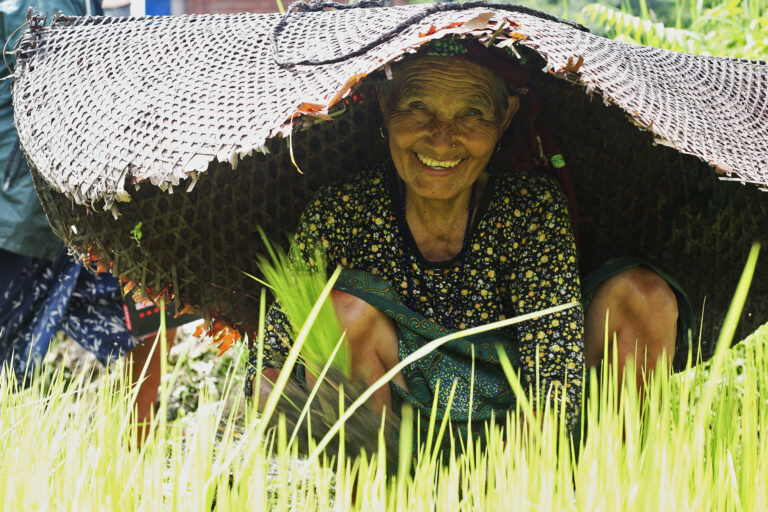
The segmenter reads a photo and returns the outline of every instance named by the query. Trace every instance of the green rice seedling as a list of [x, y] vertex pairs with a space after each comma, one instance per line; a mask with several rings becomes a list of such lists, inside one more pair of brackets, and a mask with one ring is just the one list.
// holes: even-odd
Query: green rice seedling
[[[242, 443], [228, 436], [217, 440], [215, 413], [201, 416], [193, 429], [182, 433], [177, 422], [151, 440], [143, 452], [131, 450], [118, 434], [120, 425], [113, 414], [128, 411], [130, 388], [120, 390], [118, 380], [100, 381], [95, 388], [84, 378], [63, 389], [55, 380], [44, 397], [33, 387], [14, 395], [0, 394], [0, 451], [5, 460], [17, 461], [0, 469], [0, 490], [4, 509], [52, 509], [105, 510], [118, 503], [120, 510], [252, 510], [422, 510], [426, 509], [477, 510], [503, 508], [562, 510], [609, 509], [643, 510], [665, 508], [736, 510], [763, 510], [766, 503], [764, 460], [768, 453], [764, 434], [768, 425], [768, 403], [757, 392], [766, 389], [768, 329], [764, 328], [747, 341], [738, 356], [745, 361], [741, 373], [724, 363], [720, 382], [724, 384], [713, 399], [705, 426], [705, 451], [695, 450], [694, 416], [700, 403], [693, 386], [702, 386], [685, 374], [652, 381], [644, 404], [623, 402], [620, 412], [612, 405], [601, 409], [608, 388], [604, 380], [587, 405], [591, 429], [577, 461], [557, 434], [552, 410], [546, 410], [538, 437], [519, 428], [519, 415], [511, 414], [506, 425], [489, 427], [488, 448], [456, 453], [443, 464], [435, 464], [428, 453], [413, 461], [413, 471], [386, 477], [382, 459], [369, 456], [342, 464], [344, 477], [339, 479], [338, 461], [320, 456], [317, 461], [300, 463], [287, 447], [288, 431], [273, 437], [267, 432], [261, 443], [255, 443], [253, 422], [243, 434]], [[636, 422], [623, 439], [624, 424]], [[211, 404], [203, 392], [200, 407]], [[352, 480], [357, 482], [356, 497], [352, 499]], [[707, 367], [688, 372], [706, 372]], [[679, 414], [682, 403], [687, 412]]]
[[[315, 254], [311, 264], [303, 264], [299, 248], [291, 241], [290, 256], [267, 240], [262, 231], [263, 241], [269, 257], [259, 257], [258, 266], [267, 284], [291, 326], [294, 339], [306, 321], [327, 283], [325, 263], [322, 253]], [[317, 376], [330, 358], [331, 354], [335, 352], [336, 356], [332, 359], [334, 367], [348, 377], [350, 373], [350, 358], [348, 348], [343, 344], [337, 349], [336, 345], [341, 335], [337, 319], [332, 304], [328, 300], [320, 308], [317, 319], [301, 351], [302, 360], [313, 375]]]
[[[277, 415], [269, 417], [273, 423], [283, 417], [291, 433], [289, 443], [298, 442], [301, 453], [309, 453], [313, 437], [320, 438], [337, 424], [343, 407], [353, 405], [364, 389], [361, 383], [351, 381], [351, 367], [349, 350], [339, 329], [331, 301], [319, 302], [318, 298], [325, 289], [329, 291], [341, 271], [337, 269], [330, 282], [326, 279], [325, 263], [321, 253], [316, 254], [311, 265], [297, 264], [302, 259], [297, 246], [292, 242], [289, 256], [264, 238], [269, 258], [259, 259], [259, 267], [264, 277], [263, 284], [270, 288], [290, 324], [294, 340], [303, 332], [307, 333], [302, 344], [295, 343], [292, 350], [297, 350], [304, 367], [318, 379], [311, 390], [305, 390], [293, 379], [285, 378], [285, 385], [281, 388], [280, 401], [275, 403]], [[347, 420], [348, 433], [335, 429], [330, 448], [332, 453], [343, 452], [346, 446], [354, 455], [362, 452], [373, 453], [378, 450], [378, 434], [381, 423], [380, 418], [371, 409], [354, 407], [357, 412], [352, 420]], [[385, 416], [385, 430], [390, 433], [397, 430], [397, 419], [391, 413]], [[281, 376], [291, 374], [292, 363], [285, 365]], [[317, 311], [317, 321], [307, 322], [311, 311]], [[392, 452], [388, 461], [394, 465], [396, 452]]]
[[[582, 410], [587, 434], [573, 442], [563, 427], [563, 410], [556, 400], [533, 401], [524, 396], [501, 424], [487, 425], [486, 443], [452, 438], [452, 425], [433, 420], [432, 445], [441, 432], [455, 448], [438, 459], [425, 441], [413, 437], [413, 416], [404, 409], [395, 449], [401, 453], [396, 472], [388, 472], [386, 453], [392, 443], [378, 422], [376, 432], [377, 453], [353, 454], [343, 442], [334, 452], [329, 442], [310, 459], [300, 459], [288, 422], [268, 421], [240, 397], [237, 385], [244, 372], [244, 357], [234, 357], [224, 380], [222, 398], [234, 402], [231, 411], [244, 411], [243, 429], [234, 427], [235, 414], [201, 390], [195, 421], [168, 420], [165, 426], [155, 417], [156, 431], [139, 450], [125, 418], [132, 413], [132, 387], [122, 371], [110, 370], [94, 381], [88, 372], [76, 372], [68, 379], [60, 367], [44, 378], [34, 375], [29, 386], [20, 389], [7, 371], [0, 379], [0, 505], [3, 510], [123, 510], [130, 511], [321, 510], [631, 510], [768, 510], [768, 328], [768, 324], [730, 350], [727, 329], [722, 334], [715, 359], [670, 376], [661, 371], [650, 378], [640, 397], [629, 378], [620, 402], [615, 374], [610, 364], [587, 381], [592, 390]], [[318, 321], [318, 305], [298, 331], [296, 344], [304, 343]], [[354, 404], [340, 403], [336, 393], [336, 417], [345, 418]], [[326, 300], [330, 289], [326, 284], [319, 303]], [[174, 381], [168, 377], [165, 393], [169, 393]], [[423, 447], [413, 456], [409, 444]], [[516, 376], [512, 370], [510, 380], [516, 389]], [[349, 439], [349, 425], [342, 434]]]

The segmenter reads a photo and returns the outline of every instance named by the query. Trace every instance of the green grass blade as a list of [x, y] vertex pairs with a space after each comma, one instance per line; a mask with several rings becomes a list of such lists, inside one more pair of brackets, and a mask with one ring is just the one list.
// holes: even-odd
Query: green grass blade
[[299, 432], [299, 428], [310, 409], [311, 404], [318, 392], [325, 378], [335, 359], [335, 357], [345, 338], [345, 334], [341, 335], [331, 355], [328, 359], [317, 378], [316, 382], [308, 396], [290, 439], [287, 446], [290, 448], [295, 440]]

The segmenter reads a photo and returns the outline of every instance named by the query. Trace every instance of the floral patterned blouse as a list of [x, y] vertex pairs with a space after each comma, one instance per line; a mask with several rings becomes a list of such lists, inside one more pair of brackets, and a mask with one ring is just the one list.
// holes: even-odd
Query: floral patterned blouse
[[[300, 219], [295, 239], [308, 262], [321, 244], [330, 272], [339, 264], [344, 268], [367, 271], [397, 287], [404, 303], [409, 304], [408, 278], [404, 270], [403, 236], [409, 245], [410, 276], [416, 311], [442, 325], [447, 325], [457, 292], [457, 311], [452, 327], [462, 329], [477, 326], [581, 299], [575, 246], [565, 197], [554, 179], [543, 173], [516, 174], [508, 173], [492, 174], [478, 207], [471, 229], [463, 281], [458, 292], [456, 288], [461, 264], [459, 255], [448, 261], [431, 262], [422, 257], [410, 233], [402, 234], [398, 220], [400, 208], [399, 181], [391, 167], [364, 172], [344, 183], [327, 186], [316, 193]], [[577, 306], [557, 315], [551, 315], [512, 326], [505, 333], [518, 338], [522, 381], [529, 386], [535, 382], [537, 356], [541, 389], [564, 387], [571, 411], [578, 406], [583, 368], [583, 310]], [[264, 367], [278, 367], [287, 354], [291, 341], [286, 329], [287, 320], [277, 305], [273, 305], [267, 316]], [[250, 358], [255, 364], [255, 348]]]

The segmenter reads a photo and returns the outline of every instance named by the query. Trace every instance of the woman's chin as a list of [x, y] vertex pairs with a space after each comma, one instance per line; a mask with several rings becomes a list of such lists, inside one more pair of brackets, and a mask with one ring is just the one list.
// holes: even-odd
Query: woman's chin
[[417, 178], [409, 183], [414, 192], [418, 195], [426, 199], [433, 199], [437, 200], [446, 199], [450, 199], [461, 193], [464, 189], [468, 189], [475, 180], [466, 180], [466, 170], [460, 165], [453, 168], [447, 169], [441, 169], [429, 168], [423, 165], [418, 171]]
[[450, 180], [450, 176], [428, 176], [427, 179], [421, 179], [412, 184], [411, 188], [415, 194], [424, 199], [437, 200], [448, 200], [455, 197], [460, 191], [456, 183]]

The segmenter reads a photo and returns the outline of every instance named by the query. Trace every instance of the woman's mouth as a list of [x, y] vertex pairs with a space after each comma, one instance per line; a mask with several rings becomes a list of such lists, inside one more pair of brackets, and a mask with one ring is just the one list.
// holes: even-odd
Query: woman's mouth
[[455, 167], [461, 163], [463, 159], [449, 160], [438, 160], [430, 158], [424, 155], [419, 153], [414, 153], [418, 159], [423, 165], [427, 167], [435, 170], [442, 171], [449, 170]]

